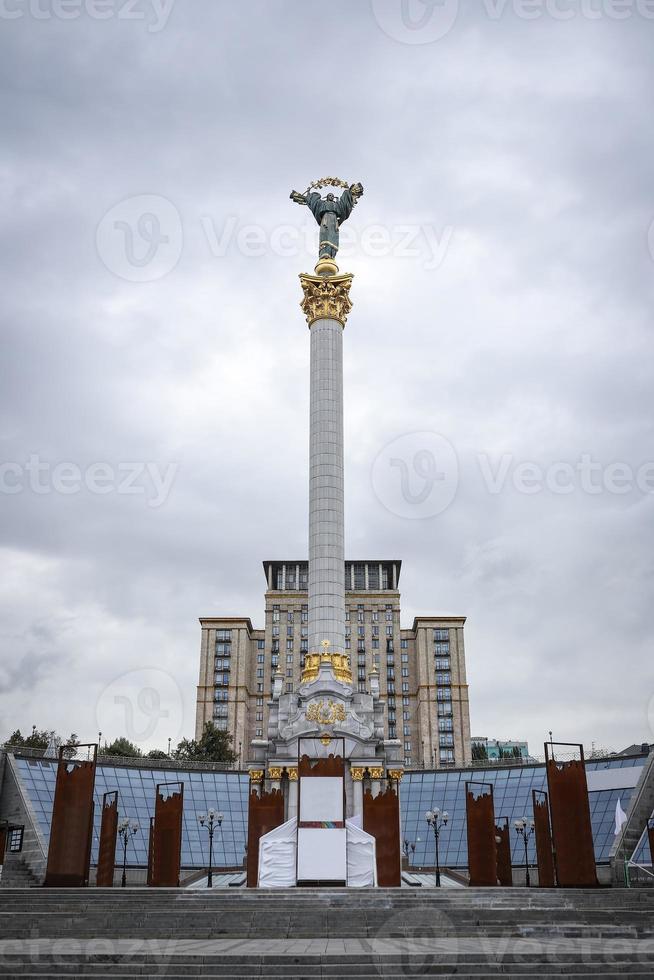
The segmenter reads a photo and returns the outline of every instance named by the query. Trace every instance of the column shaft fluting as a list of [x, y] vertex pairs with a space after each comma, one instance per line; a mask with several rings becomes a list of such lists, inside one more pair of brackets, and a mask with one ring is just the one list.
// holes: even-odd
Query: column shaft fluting
[[329, 640], [331, 653], [345, 653], [344, 516], [343, 358], [343, 327], [338, 320], [318, 319], [311, 326], [310, 435], [309, 568], [308, 581], [309, 652], [320, 653], [322, 641]]

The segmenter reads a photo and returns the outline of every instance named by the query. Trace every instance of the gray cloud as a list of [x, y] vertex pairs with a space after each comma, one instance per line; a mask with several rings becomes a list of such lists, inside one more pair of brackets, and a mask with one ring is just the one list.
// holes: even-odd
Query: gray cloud
[[[304, 554], [307, 522], [308, 336], [299, 307], [298, 272], [310, 268], [311, 254], [277, 255], [269, 236], [282, 225], [306, 228], [307, 216], [288, 201], [288, 191], [328, 172], [363, 181], [367, 192], [352, 218], [355, 307], [346, 331], [347, 527], [349, 555], [402, 556], [405, 624], [419, 611], [465, 613], [473, 728], [490, 736], [528, 737], [536, 751], [550, 727], [559, 736], [618, 747], [653, 736], [646, 717], [652, 685], [650, 637], [652, 497], [641, 494], [520, 494], [510, 485], [491, 495], [480, 477], [479, 456], [548, 465], [590, 454], [604, 465], [652, 460], [652, 309], [654, 268], [647, 237], [653, 217], [651, 112], [653, 21], [522, 20], [509, 13], [496, 20], [463, 3], [453, 30], [433, 44], [405, 45], [383, 33], [369, 4], [289, 4], [277, 0], [198, 6], [178, 0], [161, 32], [119, 17], [4, 21], [0, 38], [3, 134], [0, 162], [3, 357], [0, 408], [2, 460], [24, 464], [33, 453], [52, 465], [145, 462], [178, 467], [172, 490], [161, 507], [151, 508], [142, 494], [2, 494], [3, 579], [0, 589], [3, 664], [0, 710], [6, 731], [33, 724], [93, 736], [103, 691], [127, 670], [156, 666], [177, 679], [184, 694], [184, 731], [191, 734], [199, 646], [198, 615], [235, 612], [262, 622], [263, 557]], [[400, 435], [425, 430], [440, 432], [454, 445], [461, 466], [456, 497], [445, 513], [421, 522], [390, 513], [373, 493], [369, 472], [382, 446]], [[181, 216], [180, 261], [160, 280], [133, 283], [111, 272], [96, 245], [97, 227], [111, 207], [137, 195], [159, 195]], [[372, 225], [453, 230], [442, 264], [430, 269], [426, 238], [415, 256], [368, 255], [360, 238]], [[229, 220], [263, 229], [263, 255], [250, 256], [231, 238], [219, 255], [205, 228], [221, 236]]]

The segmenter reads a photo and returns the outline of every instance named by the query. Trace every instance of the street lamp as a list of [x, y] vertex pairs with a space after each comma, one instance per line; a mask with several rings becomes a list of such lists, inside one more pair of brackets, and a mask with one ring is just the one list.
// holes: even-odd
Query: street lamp
[[128, 841], [139, 831], [139, 825], [135, 822], [131, 822], [127, 817], [118, 824], [118, 833], [122, 840], [123, 852], [122, 877], [121, 882], [121, 887], [126, 887], [126, 861]]
[[209, 809], [207, 815], [201, 813], [198, 818], [200, 824], [204, 829], [205, 825], [209, 835], [209, 862], [207, 888], [212, 888], [213, 841], [213, 837], [216, 826], [220, 827], [223, 820], [223, 814], [220, 812], [216, 813], [213, 809]]
[[514, 820], [514, 825], [517, 835], [522, 838], [524, 846], [525, 856], [526, 887], [530, 887], [529, 861], [528, 854], [528, 843], [530, 838], [533, 834], [535, 829], [535, 824], [534, 819], [530, 820], [525, 816], [521, 819]]
[[426, 818], [429, 827], [433, 829], [435, 841], [436, 855], [436, 887], [441, 887], [441, 882], [439, 851], [439, 841], [441, 830], [446, 827], [449, 819], [449, 815], [446, 811], [442, 813], [438, 808], [432, 811], [427, 811]]

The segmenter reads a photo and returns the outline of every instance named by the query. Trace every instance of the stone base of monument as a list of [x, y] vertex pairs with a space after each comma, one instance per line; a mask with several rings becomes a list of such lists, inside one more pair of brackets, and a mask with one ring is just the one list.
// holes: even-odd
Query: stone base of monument
[[0, 973], [4, 976], [114, 976], [331, 977], [414, 977], [430, 975], [541, 977], [650, 978], [654, 973], [654, 889], [543, 890], [515, 888], [446, 890], [392, 889], [181, 892], [177, 890], [34, 889], [0, 891]]

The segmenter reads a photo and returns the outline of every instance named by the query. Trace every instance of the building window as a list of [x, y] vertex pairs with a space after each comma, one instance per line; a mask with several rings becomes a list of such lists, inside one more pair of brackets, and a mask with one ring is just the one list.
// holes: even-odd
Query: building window
[[437, 700], [442, 701], [451, 701], [451, 690], [448, 688], [437, 688]]
[[402, 692], [404, 692], [408, 693], [409, 689], [409, 685], [408, 682], [404, 681], [403, 683], [402, 681]]
[[279, 605], [273, 605], [273, 609], [272, 618], [273, 623], [278, 623], [280, 620], [280, 609]]
[[263, 698], [256, 697], [256, 703], [257, 707], [262, 707], [263, 705]]
[[365, 566], [360, 563], [354, 563], [354, 588], [357, 592], [365, 589]]
[[293, 654], [291, 653], [286, 655], [286, 663], [288, 664], [292, 664], [293, 662]]
[[442, 642], [437, 644], [436, 642], [434, 650], [436, 656], [450, 656], [450, 647], [448, 642]]
[[358, 605], [357, 608], [357, 622], [360, 623], [364, 623], [364, 609], [363, 605]]
[[255, 737], [260, 738], [262, 738], [263, 734], [263, 729], [261, 728], [257, 728], [256, 730]]
[[395, 739], [396, 737], [396, 732], [394, 727], [389, 725], [389, 739]]
[[405, 721], [409, 721], [410, 719], [410, 713], [407, 711], [403, 711], [403, 720]]
[[411, 726], [405, 725], [403, 727], [403, 732], [404, 736], [408, 736], [411, 734], [410, 727]]
[[351, 641], [349, 636], [346, 636], [345, 641], [345, 648], [347, 649], [351, 649]]
[[409, 677], [409, 670], [408, 666], [403, 666], [401, 669], [401, 676], [407, 678]]
[[449, 658], [435, 658], [435, 666], [436, 670], [449, 670], [451, 665]]
[[389, 624], [386, 628], [386, 633], [387, 637], [392, 637], [393, 635], [393, 627]]
[[308, 623], [308, 606], [304, 604], [301, 608], [301, 623]]
[[441, 764], [454, 764], [454, 754], [453, 750], [449, 749], [440, 749], [439, 752], [439, 757]]
[[372, 648], [375, 649], [379, 649], [379, 639], [374, 637], [373, 636], [372, 643]]
[[287, 682], [286, 685], [286, 693], [293, 693], [293, 683], [291, 682]]
[[358, 670], [358, 680], [365, 681], [366, 677], [366, 675], [365, 666], [363, 667], [359, 667]]
[[394, 709], [396, 705], [395, 698], [394, 696], [388, 698], [388, 707]]
[[449, 639], [449, 629], [435, 628], [433, 632], [433, 638], [435, 642], [448, 641]]
[[216, 704], [215, 703], [213, 711], [214, 718], [226, 718], [228, 715], [228, 704], [224, 703]]
[[409, 658], [407, 653], [402, 653], [401, 656], [401, 662], [404, 664], [408, 664]]
[[451, 685], [451, 673], [447, 672], [438, 672], [436, 675], [436, 681], [437, 685], [444, 685], [448, 686]]
[[214, 723], [216, 728], [221, 731], [227, 731], [228, 727], [228, 723], [227, 719], [216, 719]]
[[265, 655], [263, 654], [257, 654], [257, 663], [259, 664], [263, 664], [265, 660]]
[[256, 674], [257, 678], [263, 678], [264, 674], [264, 669], [262, 668], [257, 668]]
[[370, 564], [372, 565], [368, 565], [368, 581], [369, 589], [373, 590], [377, 590], [379, 587], [379, 566], [375, 564]]
[[361, 694], [366, 692], [366, 686], [365, 681], [358, 680], [358, 690]]
[[450, 700], [445, 702], [439, 702], [437, 706], [438, 716], [441, 717], [452, 716], [452, 705]]
[[[379, 619], [379, 612], [376, 608], [372, 613], [372, 622], [374, 623], [378, 623]], [[377, 633], [378, 631], [378, 626], [377, 628]], [[373, 631], [374, 633], [374, 628]]]
[[293, 669], [291, 668], [287, 668], [286, 672], [286, 676], [289, 678], [292, 678], [293, 676]]
[[450, 747], [454, 745], [454, 741], [453, 734], [439, 734], [439, 747]]
[[230, 642], [232, 637], [232, 633], [231, 629], [218, 629], [216, 633], [216, 639], [219, 641], [223, 641]]
[[258, 682], [257, 685], [257, 692], [263, 692], [263, 684], [262, 682]]
[[394, 683], [387, 683], [387, 693], [390, 694], [394, 695], [395, 693], [395, 688]]
[[222, 641], [220, 642], [216, 642], [215, 651], [217, 656], [231, 656], [231, 643]]
[[215, 676], [215, 681], [216, 685], [228, 686], [230, 681], [230, 673], [217, 673]]
[[214, 691], [214, 700], [218, 702], [219, 701], [228, 701], [228, 691], [225, 689], [218, 689]]
[[405, 741], [404, 744], [404, 748], [405, 752], [410, 752], [411, 750], [411, 742], [409, 741]]
[[453, 720], [450, 716], [445, 718], [439, 718], [438, 722], [438, 726], [439, 732], [451, 732], [453, 729]]
[[404, 638], [401, 638], [401, 649], [405, 649], [404, 650], [408, 649], [408, 639]]
[[257, 647], [260, 651], [265, 649], [265, 639], [258, 639], [257, 642]]
[[304, 654], [308, 652], [308, 639], [302, 639], [300, 643], [300, 651], [303, 655]]
[[403, 696], [402, 700], [403, 706], [408, 707], [409, 705], [409, 697]]
[[299, 590], [306, 590], [308, 587], [308, 565], [300, 565], [299, 586]]
[[273, 625], [272, 630], [272, 636], [275, 637], [279, 637], [280, 634], [279, 625]]
[[294, 634], [294, 631], [293, 626], [287, 626], [287, 637], [292, 639]]
[[292, 651], [294, 646], [292, 638], [291, 640], [287, 640], [286, 645], [286, 650], [288, 651]]

